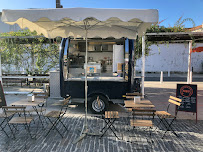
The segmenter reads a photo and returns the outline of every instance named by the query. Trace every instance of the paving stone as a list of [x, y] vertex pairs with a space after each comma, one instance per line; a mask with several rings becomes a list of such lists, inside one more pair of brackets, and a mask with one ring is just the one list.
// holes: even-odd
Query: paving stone
[[[122, 119], [115, 124], [118, 131], [123, 133], [123, 140], [119, 140], [115, 137], [111, 131], [107, 131], [107, 132], [100, 140], [99, 136], [87, 136], [78, 143], [73, 145], [74, 140], [79, 137], [80, 132], [76, 129], [82, 129], [84, 121], [84, 116], [74, 116], [64, 118], [64, 124], [67, 125], [68, 131], [65, 130], [62, 125], [58, 125], [58, 129], [63, 133], [64, 137], [63, 139], [55, 130], [51, 130], [51, 132], [46, 138], [45, 135], [49, 128], [39, 130], [36, 140], [31, 139], [26, 135], [25, 137], [26, 132], [23, 126], [19, 126], [16, 135], [16, 139], [8, 139], [3, 132], [0, 132], [0, 152], [17, 152], [21, 151], [34, 152], [67, 152], [71, 151], [80, 152], [121, 152], [128, 151], [126, 152], [147, 151], [163, 152], [166, 151], [175, 151], [198, 152], [203, 150], [203, 131], [202, 127], [203, 125], [203, 121], [198, 121], [197, 125], [194, 121], [182, 120], [178, 120], [174, 125], [174, 129], [180, 137], [174, 136], [171, 132], [167, 132], [167, 133], [164, 139], [160, 138], [163, 136], [164, 130], [163, 126], [158, 127], [155, 131], [152, 132], [152, 137], [154, 142], [151, 147], [146, 138], [150, 133], [142, 128], [137, 128], [135, 133], [132, 128], [125, 125], [126, 120]], [[90, 128], [99, 132], [104, 125], [104, 121], [97, 117], [88, 117], [88, 125], [92, 127]], [[31, 124], [33, 128], [31, 129], [31, 133], [37, 133], [35, 128], [37, 124]], [[156, 117], [154, 121], [155, 127], [158, 121]], [[8, 127], [6, 131], [10, 134]], [[127, 140], [134, 141], [133, 143], [127, 141]], [[121, 137], [121, 133], [118, 133], [119, 137]], [[27, 143], [26, 145], [27, 149], [25, 149], [25, 142]], [[100, 125], [95, 125], [95, 123], [98, 124]]]

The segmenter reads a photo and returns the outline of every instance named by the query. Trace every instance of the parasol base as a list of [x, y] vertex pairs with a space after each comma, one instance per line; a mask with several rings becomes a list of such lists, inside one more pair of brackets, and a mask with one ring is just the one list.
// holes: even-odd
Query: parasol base
[[[100, 136], [103, 134], [99, 133], [95, 133], [91, 132], [88, 131], [92, 129], [88, 129], [87, 126], [83, 126], [83, 128], [80, 134], [80, 136], [72, 143], [75, 144], [77, 143], [87, 136]], [[83, 129], [86, 128], [85, 130]]]

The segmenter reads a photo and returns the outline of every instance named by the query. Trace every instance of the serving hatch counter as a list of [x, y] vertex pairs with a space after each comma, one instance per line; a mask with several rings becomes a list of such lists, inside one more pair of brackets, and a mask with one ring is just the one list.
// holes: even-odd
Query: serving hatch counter
[[[117, 81], [124, 82], [125, 81], [123, 77], [87, 77], [87, 80], [90, 81]], [[81, 77], [79, 78], [69, 78], [65, 81], [85, 81], [85, 77]]]

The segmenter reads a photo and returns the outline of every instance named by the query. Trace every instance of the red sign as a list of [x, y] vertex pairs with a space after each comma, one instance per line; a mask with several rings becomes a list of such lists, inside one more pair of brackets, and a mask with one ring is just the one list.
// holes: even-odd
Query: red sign
[[194, 48], [193, 47], [192, 52], [202, 52], [203, 51], [203, 47], [196, 47], [198, 48]]
[[184, 97], [190, 97], [193, 93], [193, 89], [189, 86], [185, 85], [181, 87], [180, 90], [180, 94]]

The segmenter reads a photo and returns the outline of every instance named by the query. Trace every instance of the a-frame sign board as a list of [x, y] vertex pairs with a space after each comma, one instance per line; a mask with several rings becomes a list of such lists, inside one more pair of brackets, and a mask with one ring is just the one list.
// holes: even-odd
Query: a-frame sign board
[[1, 81], [0, 82], [0, 107], [8, 105], [6, 103], [6, 102], [4, 93], [3, 88]]
[[182, 99], [182, 101], [181, 105], [179, 109], [179, 111], [183, 111], [188, 112], [196, 113], [196, 123], [197, 121], [197, 85], [185, 84], [177, 84], [176, 96], [181, 99]]

